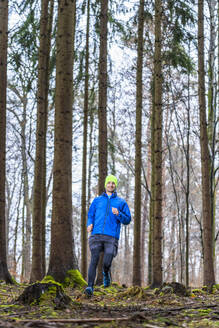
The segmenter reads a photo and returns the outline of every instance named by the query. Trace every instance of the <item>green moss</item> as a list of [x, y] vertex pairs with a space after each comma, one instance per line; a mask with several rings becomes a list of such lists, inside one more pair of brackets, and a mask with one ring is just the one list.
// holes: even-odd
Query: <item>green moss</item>
[[112, 285], [111, 285], [108, 287], [104, 289], [108, 292], [107, 293], [113, 294], [118, 292], [118, 290]]
[[54, 311], [49, 314], [53, 317], [57, 317], [58, 316], [57, 312]]
[[55, 284], [61, 287], [62, 287], [62, 283], [61, 285], [58, 281], [57, 283], [52, 276], [48, 275], [49, 276], [45, 276], [41, 282], [42, 283], [48, 283]]
[[108, 294], [104, 291], [98, 291], [94, 290], [94, 295], [96, 296], [100, 296]]
[[71, 287], [73, 288], [78, 287], [82, 287], [87, 286], [87, 283], [83, 278], [79, 270], [70, 270], [66, 273], [66, 277], [63, 284], [64, 287]]
[[193, 289], [192, 292], [192, 294], [198, 295], [199, 294], [205, 294], [205, 291], [202, 289]]
[[44, 283], [46, 283], [52, 281], [54, 282], [55, 281], [53, 277], [50, 275], [46, 275], [48, 276], [45, 276], [41, 282]]
[[213, 285], [212, 289], [212, 293], [217, 293], [215, 292], [219, 291], [219, 284], [214, 284], [216, 285]]
[[11, 278], [14, 285], [20, 285], [20, 283], [18, 283], [12, 276]]
[[199, 309], [198, 311], [201, 315], [205, 315], [210, 313], [211, 311], [212, 313], [212, 309]]
[[38, 299], [38, 304], [42, 305], [43, 304], [45, 303], [46, 304], [53, 302], [54, 298], [55, 300], [56, 294], [56, 286], [53, 286], [49, 287], [45, 293], [41, 294], [39, 301]]
[[159, 288], [154, 288], [153, 292], [154, 292], [155, 295], [159, 294]]
[[111, 286], [115, 287], [117, 290], [122, 290], [125, 288], [119, 284], [115, 282], [112, 282]]
[[47, 284], [47, 287], [42, 289], [40, 297], [35, 299], [31, 304], [31, 306], [38, 305], [44, 305], [44, 306], [48, 304], [49, 305], [53, 304], [54, 306], [54, 299], [56, 298], [57, 294], [57, 290], [61, 291], [64, 295], [64, 290], [62, 284], [56, 282], [52, 276], [45, 276], [42, 281], [37, 284]]
[[0, 308], [20, 308], [20, 305], [12, 304], [3, 304], [5, 305], [0, 305]]
[[196, 323], [197, 324], [196, 326], [194, 322], [194, 325], [192, 322], [190, 326], [189, 324], [189, 327], [198, 327], [196, 328], [203, 327], [212, 327], [214, 328], [219, 327], [219, 321], [213, 321], [212, 319], [212, 321], [207, 318], [205, 319], [203, 319]]

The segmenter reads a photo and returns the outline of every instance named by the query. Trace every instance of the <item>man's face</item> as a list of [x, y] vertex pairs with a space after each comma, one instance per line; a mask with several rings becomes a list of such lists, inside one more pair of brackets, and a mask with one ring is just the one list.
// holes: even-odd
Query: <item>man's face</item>
[[106, 191], [110, 193], [113, 193], [116, 188], [116, 186], [114, 182], [109, 181], [106, 186]]

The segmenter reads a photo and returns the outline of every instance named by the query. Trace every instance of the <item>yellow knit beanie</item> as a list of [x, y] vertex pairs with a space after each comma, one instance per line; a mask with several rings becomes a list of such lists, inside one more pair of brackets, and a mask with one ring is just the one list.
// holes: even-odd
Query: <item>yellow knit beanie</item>
[[109, 183], [107, 182], [114, 182], [117, 189], [118, 181], [117, 183], [117, 179], [114, 175], [110, 175], [106, 177], [105, 182], [105, 187], [106, 189], [106, 185]]

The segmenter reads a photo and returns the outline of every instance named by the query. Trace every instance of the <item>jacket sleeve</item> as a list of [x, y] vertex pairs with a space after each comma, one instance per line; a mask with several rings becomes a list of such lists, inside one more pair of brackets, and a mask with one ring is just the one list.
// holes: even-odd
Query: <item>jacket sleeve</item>
[[96, 197], [91, 204], [88, 212], [87, 227], [91, 224], [95, 224], [94, 223], [96, 208]]
[[131, 219], [131, 214], [127, 203], [124, 200], [124, 204], [123, 202], [121, 210], [119, 210], [119, 216], [118, 214], [117, 218], [122, 224], [127, 225], [130, 223]]

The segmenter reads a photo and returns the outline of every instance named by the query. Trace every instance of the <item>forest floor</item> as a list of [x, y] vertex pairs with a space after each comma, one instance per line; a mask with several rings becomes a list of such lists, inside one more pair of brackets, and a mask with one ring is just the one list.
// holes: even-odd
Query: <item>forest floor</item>
[[109, 288], [97, 287], [92, 298], [87, 298], [84, 294], [83, 290], [78, 289], [66, 288], [65, 292], [71, 299], [70, 303], [66, 305], [57, 304], [55, 299], [37, 304], [26, 305], [21, 304], [16, 301], [27, 285], [7, 285], [0, 282], [0, 328], [23, 328], [32, 327], [36, 328], [73, 327], [115, 328], [118, 327], [133, 328], [146, 327], [150, 328], [163, 327], [219, 327], [219, 290], [215, 288], [211, 294], [202, 289], [197, 289], [192, 291], [189, 296], [180, 295], [180, 292], [174, 292], [171, 286], [166, 286], [161, 290], [152, 290], [145, 288], [120, 286], [114, 283]]

